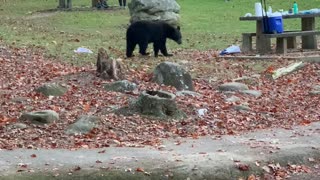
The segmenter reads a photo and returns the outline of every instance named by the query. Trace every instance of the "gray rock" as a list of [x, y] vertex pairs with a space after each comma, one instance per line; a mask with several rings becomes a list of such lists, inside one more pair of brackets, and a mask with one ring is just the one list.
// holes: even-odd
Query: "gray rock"
[[243, 76], [232, 80], [232, 81], [246, 84], [255, 85], [259, 84], [259, 79], [258, 79], [260, 75], [254, 75], [258, 77], [253, 77]]
[[72, 124], [67, 128], [66, 133], [67, 134], [71, 135], [72, 134], [85, 134], [89, 133], [92, 129], [96, 127], [96, 122], [101, 118], [94, 116], [83, 115], [73, 124]]
[[169, 85], [174, 87], [178, 90], [187, 90], [192, 91], [195, 89], [194, 88], [191, 76], [188, 72], [179, 65], [175, 63], [169, 62], [163, 62], [156, 67], [153, 73], [153, 81], [159, 84]]
[[251, 108], [245, 105], [234, 105], [232, 108], [239, 111], [250, 111], [251, 109]]
[[320, 95], [320, 91], [310, 91], [309, 94], [312, 95]]
[[312, 90], [308, 93], [311, 95], [320, 95], [320, 85], [316, 85], [312, 87]]
[[126, 80], [120, 80], [122, 81], [118, 81], [108, 84], [104, 85], [104, 90], [105, 88], [108, 92], [109, 91], [124, 92], [133, 91], [136, 89], [137, 89], [137, 85], [134, 83], [130, 82]]
[[176, 1], [174, 0], [132, 0], [128, 5], [131, 17], [130, 21], [131, 23], [142, 20], [163, 20], [175, 26], [179, 24], [180, 17], [179, 15], [180, 7]]
[[315, 87], [314, 85], [312, 89], [316, 91], [320, 91], [320, 85], [315, 85]]
[[47, 83], [49, 84], [45, 84], [37, 88], [36, 91], [45, 95], [46, 96], [60, 96], [64, 94], [65, 92], [66, 94], [67, 88], [55, 83]]
[[202, 96], [202, 95], [198, 93], [193, 91], [183, 90], [181, 91], [177, 91], [176, 94], [178, 96], [188, 96], [197, 97]]
[[23, 123], [15, 123], [10, 125], [9, 124], [8, 129], [26, 129], [27, 127], [27, 125]]
[[23, 113], [19, 119], [19, 120], [24, 121], [30, 121], [31, 123], [38, 124], [48, 124], [53, 122], [59, 120], [59, 114], [54, 111], [50, 110], [41, 110], [43, 111], [38, 111]]
[[228, 82], [230, 83], [226, 83], [219, 86], [218, 89], [221, 91], [241, 91], [250, 89], [248, 87], [248, 86], [242, 83], [234, 82]]
[[239, 97], [235, 96], [232, 95], [231, 97], [227, 98], [226, 99], [227, 102], [237, 102], [241, 100]]
[[255, 90], [244, 90], [239, 92], [250, 95], [257, 97], [260, 97], [262, 95], [261, 91]]
[[29, 99], [25, 97], [14, 97], [16, 98], [12, 98], [11, 101], [17, 103], [24, 103]]

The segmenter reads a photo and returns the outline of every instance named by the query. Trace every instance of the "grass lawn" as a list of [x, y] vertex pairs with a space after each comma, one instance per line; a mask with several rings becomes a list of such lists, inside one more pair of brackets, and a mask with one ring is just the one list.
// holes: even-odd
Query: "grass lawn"
[[[48, 55], [69, 60], [73, 57], [73, 50], [81, 46], [87, 47], [95, 52], [100, 47], [111, 47], [117, 51], [113, 56], [124, 56], [125, 46], [125, 32], [130, 18], [128, 9], [125, 10], [121, 9], [102, 11], [74, 11], [70, 12], [60, 11], [53, 11], [43, 12], [46, 10], [57, 8], [58, 1], [36, 0], [11, 0], [0, 3], [0, 38], [5, 43], [17, 46], [34, 46], [44, 48]], [[255, 29], [255, 22], [240, 22], [239, 17], [249, 12], [254, 14], [254, 4], [257, 0], [232, 0], [228, 3], [223, 0], [177, 0], [181, 7], [181, 22], [183, 38], [183, 45], [180, 46], [171, 41], [168, 42], [169, 49], [195, 49], [199, 50], [222, 49], [232, 44], [240, 45], [241, 32], [253, 32]], [[268, 4], [271, 5], [274, 11], [280, 9], [287, 9], [292, 6], [293, 0], [288, 1], [268, 0]], [[313, 2], [305, 1], [298, 1], [300, 10], [315, 8], [319, 8], [320, 0], [310, 0]], [[285, 20], [285, 29], [300, 27], [300, 20]], [[92, 5], [90, 0], [74, 0], [73, 7], [83, 7]], [[108, 0], [109, 5], [118, 6], [117, 0]], [[317, 23], [317, 29], [319, 29], [319, 23]], [[90, 55], [87, 59], [93, 59]]]

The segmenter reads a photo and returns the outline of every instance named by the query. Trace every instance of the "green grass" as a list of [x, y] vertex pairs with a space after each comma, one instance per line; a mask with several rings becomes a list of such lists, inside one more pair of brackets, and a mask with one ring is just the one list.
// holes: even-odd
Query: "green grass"
[[[42, 47], [46, 49], [50, 55], [66, 59], [71, 59], [74, 55], [73, 50], [81, 46], [86, 47], [94, 51], [101, 47], [111, 47], [119, 50], [125, 52], [125, 32], [130, 18], [128, 10], [92, 11], [75, 11], [69, 12], [61, 11], [55, 12], [37, 13], [37, 11], [42, 11], [57, 8], [58, 1], [46, 0], [12, 0], [4, 2], [0, 1], [0, 37], [5, 43], [20, 46], [33, 46]], [[226, 3], [224, 0], [177, 0], [181, 7], [181, 24], [184, 43], [181, 47], [170, 40], [168, 46], [172, 49], [176, 48], [205, 50], [212, 49], [222, 49], [231, 44], [240, 44], [239, 40], [242, 32], [254, 32], [256, 23], [247, 21], [239, 22], [239, 17], [249, 12], [254, 14], [254, 4], [258, 0], [232, 0]], [[268, 4], [272, 6], [273, 10], [283, 9], [287, 9], [292, 6], [293, 0], [288, 1], [268, 0]], [[308, 1], [297, 1], [299, 5], [299, 10], [315, 8], [313, 5], [320, 5], [320, 0], [312, 0]], [[297, 18], [296, 20], [285, 20], [285, 29], [295, 29], [300, 28], [300, 22]], [[73, 7], [79, 7], [90, 6], [91, 0], [74, 0]], [[118, 5], [116, 0], [108, 0], [109, 5]], [[319, 29], [319, 20], [317, 20], [317, 29]]]

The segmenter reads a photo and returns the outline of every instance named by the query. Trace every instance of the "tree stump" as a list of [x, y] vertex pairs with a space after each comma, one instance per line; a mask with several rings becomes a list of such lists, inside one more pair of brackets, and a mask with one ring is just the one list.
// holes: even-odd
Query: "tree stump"
[[115, 113], [126, 115], [132, 115], [138, 113], [144, 115], [153, 116], [162, 119], [181, 119], [185, 117], [186, 117], [185, 113], [179, 109], [178, 108], [175, 102], [175, 95], [171, 93], [163, 91], [143, 91], [140, 95], [136, 102], [128, 106], [128, 107], [121, 108]]
[[102, 78], [105, 79], [113, 79], [117, 80], [124, 79], [124, 69], [121, 63], [118, 61], [109, 57], [109, 56], [104, 48], [100, 48], [98, 51], [97, 64], [96, 62], [97, 70], [97, 76]]

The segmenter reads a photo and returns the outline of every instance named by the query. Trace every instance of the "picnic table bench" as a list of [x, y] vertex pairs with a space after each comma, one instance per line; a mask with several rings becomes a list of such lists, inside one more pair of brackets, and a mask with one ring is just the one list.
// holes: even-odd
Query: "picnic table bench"
[[[58, 7], [60, 8], [64, 8], [71, 9], [72, 7], [72, 0], [59, 0], [59, 4]], [[99, 0], [91, 0], [92, 4], [92, 7], [96, 7], [97, 4]]]
[[301, 18], [301, 30], [291, 31], [286, 31], [282, 33], [276, 34], [264, 34], [263, 31], [262, 17], [253, 16], [249, 17], [240, 17], [240, 21], [256, 21], [256, 33], [242, 33], [242, 51], [246, 52], [252, 50], [252, 37], [256, 37], [256, 50], [260, 53], [267, 53], [271, 51], [271, 38], [276, 38], [276, 53], [287, 53], [288, 48], [297, 48], [296, 41], [296, 37], [301, 37], [302, 41], [302, 49], [317, 49], [317, 38], [316, 36], [320, 34], [320, 31], [315, 30], [315, 17], [320, 17], [320, 13], [314, 13], [310, 14], [297, 14], [295, 15], [291, 14], [282, 16], [283, 19], [296, 18]]
[[[287, 52], [288, 44], [289, 46], [289, 48], [295, 48], [297, 47], [296, 42], [296, 37], [301, 36], [302, 38], [314, 35], [316, 35], [320, 34], [320, 31], [288, 31], [290, 32], [285, 32], [278, 34], [265, 34], [263, 35], [267, 38], [276, 38], [276, 52], [279, 53], [286, 54]], [[303, 41], [302, 43], [302, 47], [305, 49], [317, 49], [317, 43], [318, 42], [310, 40], [312, 41]]]

